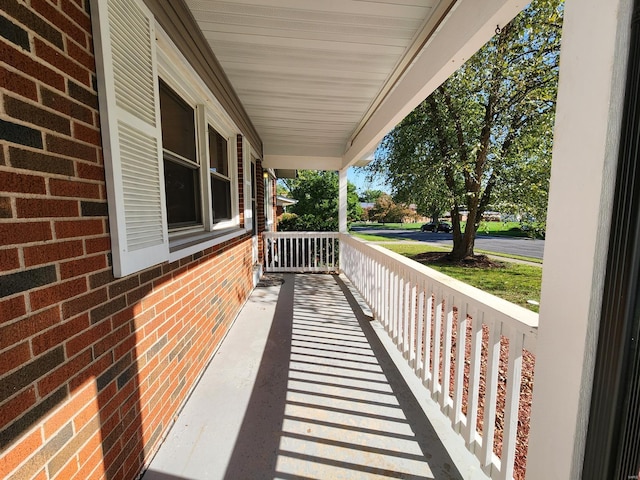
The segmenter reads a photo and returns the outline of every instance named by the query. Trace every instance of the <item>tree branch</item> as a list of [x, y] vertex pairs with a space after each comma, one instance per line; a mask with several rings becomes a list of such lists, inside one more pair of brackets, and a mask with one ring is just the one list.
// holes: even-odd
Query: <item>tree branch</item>
[[450, 93], [445, 87], [445, 83], [438, 88], [438, 90], [442, 95], [453, 121], [456, 133], [457, 143], [461, 162], [466, 163], [468, 156], [464, 139], [464, 134], [459, 113], [456, 108], [454, 108]]
[[444, 167], [443, 170], [445, 178], [445, 182], [447, 186], [453, 194], [454, 199], [456, 190], [455, 180], [451, 166], [451, 165], [446, 159], [448, 155], [448, 146], [440, 125], [443, 120], [439, 114], [436, 101], [434, 96], [430, 95], [426, 100], [430, 108], [434, 121], [437, 139], [441, 157], [444, 163]]

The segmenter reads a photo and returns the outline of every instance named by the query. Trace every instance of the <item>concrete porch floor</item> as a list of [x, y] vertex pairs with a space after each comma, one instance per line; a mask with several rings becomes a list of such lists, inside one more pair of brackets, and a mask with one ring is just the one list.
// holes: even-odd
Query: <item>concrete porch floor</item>
[[465, 449], [463, 441], [451, 430], [450, 423], [427, 397], [426, 392], [378, 323], [371, 320], [364, 304], [345, 278], [331, 275], [287, 275], [282, 285], [256, 288], [192, 394], [142, 480], [277, 479], [285, 480], [397, 478], [408, 479], [486, 479], [475, 458]]

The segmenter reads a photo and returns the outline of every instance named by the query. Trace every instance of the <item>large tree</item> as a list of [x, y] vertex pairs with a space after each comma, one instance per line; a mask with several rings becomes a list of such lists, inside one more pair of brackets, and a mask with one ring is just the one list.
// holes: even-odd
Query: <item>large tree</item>
[[[450, 255], [454, 261], [473, 255], [476, 230], [484, 212], [491, 203], [503, 208], [522, 209], [541, 218], [546, 216], [546, 201], [558, 74], [559, 51], [563, 8], [561, 0], [535, 0], [510, 23], [498, 29], [494, 37], [410, 114], [383, 140], [369, 169], [370, 174], [383, 174], [391, 186], [396, 198], [417, 203], [423, 212], [436, 214], [443, 207], [450, 208], [453, 226], [454, 247]], [[462, 233], [459, 217], [462, 210], [468, 211], [466, 227]]]

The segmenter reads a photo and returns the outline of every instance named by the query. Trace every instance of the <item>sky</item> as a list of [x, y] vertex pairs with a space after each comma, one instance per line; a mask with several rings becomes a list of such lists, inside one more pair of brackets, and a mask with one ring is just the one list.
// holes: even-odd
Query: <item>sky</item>
[[369, 182], [366, 177], [366, 173], [362, 169], [350, 167], [347, 174], [348, 180], [354, 184], [359, 192], [362, 192], [369, 189], [374, 190], [381, 190], [386, 192], [390, 192], [390, 187], [386, 185], [380, 181]]

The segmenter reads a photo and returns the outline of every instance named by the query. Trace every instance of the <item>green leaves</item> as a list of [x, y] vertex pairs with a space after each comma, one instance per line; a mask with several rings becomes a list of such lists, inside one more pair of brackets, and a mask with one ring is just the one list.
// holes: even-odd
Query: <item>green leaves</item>
[[[299, 172], [297, 179], [288, 179], [286, 183], [290, 198], [297, 199], [297, 203], [288, 209], [296, 216], [289, 217], [278, 223], [278, 229], [282, 230], [311, 231], [338, 231], [338, 208], [339, 186], [338, 174], [334, 171], [318, 171], [304, 170]], [[347, 202], [348, 206], [348, 221], [360, 220], [362, 213], [355, 186], [348, 182]]]

